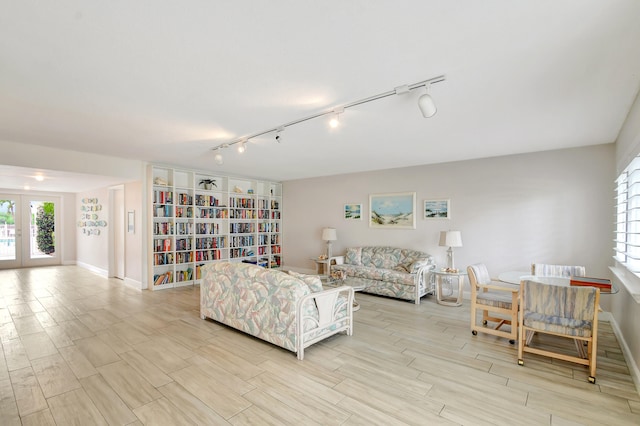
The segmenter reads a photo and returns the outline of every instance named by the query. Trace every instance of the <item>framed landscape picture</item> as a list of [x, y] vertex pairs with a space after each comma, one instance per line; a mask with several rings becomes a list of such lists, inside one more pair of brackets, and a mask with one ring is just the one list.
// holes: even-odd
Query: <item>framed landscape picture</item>
[[450, 219], [450, 200], [446, 199], [442, 199], [440, 200], [424, 200], [424, 219]]
[[347, 220], [361, 220], [362, 218], [362, 204], [345, 204], [344, 207], [344, 219]]
[[406, 229], [415, 229], [415, 218], [416, 192], [405, 192], [402, 193], [374, 194], [370, 195], [370, 215], [369, 226], [373, 228]]

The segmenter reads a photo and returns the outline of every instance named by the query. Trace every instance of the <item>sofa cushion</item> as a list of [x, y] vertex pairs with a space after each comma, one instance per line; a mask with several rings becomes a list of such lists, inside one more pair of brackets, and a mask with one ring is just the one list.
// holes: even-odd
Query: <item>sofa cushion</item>
[[362, 248], [360, 247], [355, 247], [353, 248], [347, 248], [346, 252], [345, 261], [346, 264], [355, 265], [362, 265]]
[[380, 246], [382, 247], [375, 246], [373, 247], [362, 247], [362, 266], [391, 269], [395, 268], [399, 264], [401, 263], [402, 257], [402, 250], [397, 248]]
[[318, 292], [323, 290], [321, 279], [316, 275], [312, 275], [304, 274], [293, 271], [287, 272], [292, 276], [299, 279], [305, 283], [313, 293]]

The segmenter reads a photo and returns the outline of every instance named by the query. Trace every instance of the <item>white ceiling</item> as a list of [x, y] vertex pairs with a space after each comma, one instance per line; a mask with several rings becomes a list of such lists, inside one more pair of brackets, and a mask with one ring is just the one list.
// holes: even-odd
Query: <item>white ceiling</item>
[[[146, 0], [131, 1], [63, 0], [54, 2], [0, 0], [0, 140], [94, 153], [240, 175], [285, 180], [529, 152], [614, 142], [640, 86], [640, 2], [636, 0], [587, 0], [379, 1], [364, 0], [184, 1]], [[434, 118], [424, 119], [416, 105], [423, 88], [349, 109], [342, 115], [340, 129], [330, 131], [323, 117], [285, 128], [282, 144], [275, 143], [273, 133], [251, 140], [244, 155], [227, 148], [223, 166], [215, 165], [211, 147], [443, 73], [447, 79], [430, 89], [439, 111]]]

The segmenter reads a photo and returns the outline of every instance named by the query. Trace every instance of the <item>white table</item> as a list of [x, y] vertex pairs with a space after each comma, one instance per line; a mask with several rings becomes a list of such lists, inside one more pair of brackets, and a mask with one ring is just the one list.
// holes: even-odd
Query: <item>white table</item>
[[[466, 272], [459, 272], [455, 273], [442, 271], [433, 271], [434, 277], [435, 275], [436, 297], [437, 303], [446, 306], [462, 306], [463, 292], [464, 279], [467, 274]], [[448, 294], [444, 294], [443, 285], [447, 286]], [[457, 279], [457, 294], [454, 293], [454, 286]]]
[[[498, 280], [505, 282], [519, 285], [522, 280], [527, 280], [534, 281], [546, 284], [561, 286], [570, 286], [570, 277], [548, 276], [531, 275], [530, 271], [522, 272], [524, 271], [507, 271], [509, 272], [504, 272], [498, 275]], [[618, 289], [613, 284], [610, 291], [601, 291], [601, 294], [614, 294], [618, 292]]]
[[339, 262], [336, 260], [342, 258], [342, 256], [336, 256], [329, 258], [325, 259], [315, 258], [310, 259], [316, 263], [317, 273], [321, 275], [330, 275], [331, 273], [330, 269], [332, 264], [336, 264]]

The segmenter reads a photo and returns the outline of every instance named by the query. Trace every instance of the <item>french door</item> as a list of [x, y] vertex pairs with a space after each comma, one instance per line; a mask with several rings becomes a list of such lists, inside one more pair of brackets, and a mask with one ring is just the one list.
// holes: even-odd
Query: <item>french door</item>
[[60, 264], [59, 248], [60, 232], [58, 213], [61, 200], [57, 197], [8, 194], [0, 194], [0, 269]]

